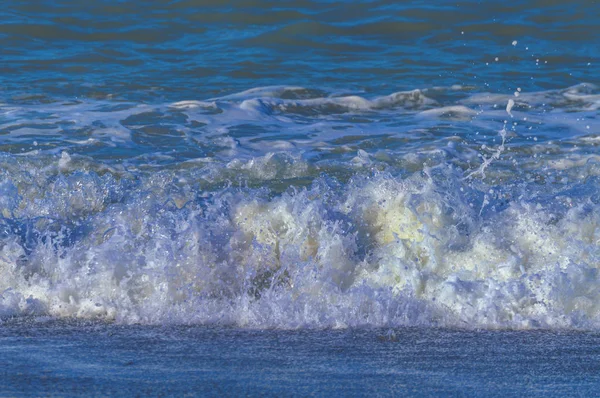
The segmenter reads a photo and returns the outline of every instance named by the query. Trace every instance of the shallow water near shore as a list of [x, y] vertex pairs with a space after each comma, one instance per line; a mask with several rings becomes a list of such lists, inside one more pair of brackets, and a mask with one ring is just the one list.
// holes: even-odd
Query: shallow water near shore
[[281, 396], [342, 394], [348, 396], [382, 395], [409, 396], [469, 395], [488, 396], [593, 396], [600, 383], [600, 334], [586, 332], [511, 331], [472, 331], [426, 328], [319, 330], [245, 330], [234, 328], [191, 326], [162, 327], [110, 325], [104, 323], [39, 321], [8, 322], [0, 332], [0, 349], [3, 359], [0, 370], [3, 381], [2, 393], [8, 396], [35, 395], [143, 395]]
[[597, 330], [600, 325], [600, 182], [600, 83], [597, 71], [598, 2], [583, 1], [572, 4], [480, 4], [472, 0], [451, 4], [399, 4], [387, 2], [240, 2], [230, 5], [163, 0], [146, 7], [100, 1], [87, 8], [68, 1], [6, 4], [0, 33], [6, 54], [0, 67], [0, 322], [15, 316], [96, 319], [123, 324], [172, 325], [216, 325], [271, 329], [425, 326], [433, 327]]

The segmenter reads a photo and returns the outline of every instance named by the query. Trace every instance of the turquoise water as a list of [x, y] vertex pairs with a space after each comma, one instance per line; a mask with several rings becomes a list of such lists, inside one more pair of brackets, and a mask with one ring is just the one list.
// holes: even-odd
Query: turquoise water
[[[570, 363], [583, 356], [594, 370], [595, 358], [587, 348], [600, 327], [600, 102], [598, 2], [389, 2], [238, 1], [232, 3], [183, 1], [77, 3], [78, 1], [5, 2], [0, 13], [0, 320], [5, 376], [13, 380], [2, 394], [36, 394], [27, 385], [43, 376], [39, 360], [66, 352], [63, 342], [72, 340], [95, 351], [94, 333], [116, 359], [125, 354], [110, 347], [112, 333], [122, 334], [148, 362], [158, 354], [145, 351], [147, 336], [168, 335], [167, 356], [213, 333], [226, 335], [218, 351], [229, 341], [235, 357], [248, 344], [265, 344], [264, 356], [252, 350], [250, 364], [264, 370], [247, 392], [330, 393], [346, 380], [351, 394], [390, 393], [383, 387], [397, 374], [402, 385], [424, 394], [461, 392], [499, 395], [548, 392], [549, 378], [559, 384], [549, 392], [583, 395], [597, 385], [592, 371], [549, 364], [542, 354], [572, 338], [574, 352], [554, 355]], [[342, 340], [339, 356], [319, 356], [322, 369], [331, 369], [347, 351], [360, 352], [356, 368], [334, 374], [325, 372], [301, 389], [304, 371], [317, 372], [317, 365], [303, 356], [284, 377], [264, 362], [282, 348], [259, 337], [294, 339], [300, 348]], [[91, 387], [73, 393], [117, 394], [102, 375], [118, 380], [135, 379], [141, 389], [148, 380], [86, 357], [53, 365], [49, 388], [70, 389], [87, 376]], [[516, 356], [535, 350], [533, 363], [494, 373], [514, 362], [506, 356], [489, 363], [487, 352], [460, 344], [455, 357], [445, 357], [439, 345], [472, 340], [475, 347], [514, 347]], [[367, 369], [374, 357], [357, 346], [376, 347], [388, 359], [413, 346], [409, 337], [421, 333], [433, 350], [413, 353], [414, 368], [383, 360], [377, 378]], [[238, 368], [224, 391], [237, 395], [245, 371]], [[432, 383], [421, 384], [403, 377], [410, 368]], [[185, 361], [212, 364], [198, 350]], [[165, 392], [181, 394], [198, 386], [186, 383]], [[37, 347], [21, 344], [26, 334], [38, 335]], [[287, 380], [273, 391], [264, 386], [280, 376]], [[156, 380], [167, 380], [169, 368], [155, 368]], [[390, 330], [402, 337], [376, 345]], [[34, 360], [27, 355], [37, 348], [51, 351]], [[229, 368], [217, 364], [211, 371], [221, 375]], [[29, 370], [18, 367], [30, 360], [39, 364]], [[78, 373], [87, 366], [98, 370], [94, 375]], [[533, 379], [522, 379], [523, 369], [531, 369]], [[368, 377], [380, 379], [370, 391]]]

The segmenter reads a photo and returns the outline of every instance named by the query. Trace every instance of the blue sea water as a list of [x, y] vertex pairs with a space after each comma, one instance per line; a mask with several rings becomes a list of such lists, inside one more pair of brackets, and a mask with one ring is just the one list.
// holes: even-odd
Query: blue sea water
[[333, 396], [492, 396], [595, 396], [597, 390], [600, 366], [599, 335], [595, 333], [532, 331], [464, 331], [436, 329], [408, 328], [379, 332], [362, 329], [326, 330], [254, 330], [211, 327], [112, 326], [104, 324], [43, 322], [32, 328], [17, 323], [5, 326], [0, 333], [2, 350], [8, 354], [10, 361], [0, 363], [0, 368], [4, 373], [3, 396], [39, 395], [130, 396]]
[[[355, 1], [217, 1], [92, 2], [36, 0], [4, 2], [0, 15], [0, 348], [5, 395], [38, 394], [27, 383], [44, 381], [48, 394], [144, 394], [135, 388], [149, 388], [148, 394], [209, 393], [204, 380], [218, 380], [225, 394], [329, 394], [348, 385], [348, 394], [587, 394], [597, 386], [594, 344], [600, 324], [600, 98], [598, 1], [426, 2]], [[154, 364], [152, 380], [183, 380], [181, 384], [149, 385], [148, 376], [129, 355]], [[214, 359], [225, 352], [260, 372], [228, 367]], [[201, 364], [202, 369], [163, 365], [182, 350], [189, 355], [181, 362]], [[290, 354], [290, 373], [281, 374], [270, 362]], [[314, 347], [340, 347], [335, 353], [309, 351]], [[511, 353], [490, 359], [494, 346]], [[159, 352], [148, 349], [149, 340], [158, 340]], [[135, 349], [119, 350], [119, 338]], [[79, 358], [66, 355], [76, 343]], [[568, 367], [581, 359], [588, 367]], [[339, 367], [351, 359], [357, 367]], [[553, 350], [567, 343], [569, 351]], [[64, 359], [44, 365], [53, 356]]]

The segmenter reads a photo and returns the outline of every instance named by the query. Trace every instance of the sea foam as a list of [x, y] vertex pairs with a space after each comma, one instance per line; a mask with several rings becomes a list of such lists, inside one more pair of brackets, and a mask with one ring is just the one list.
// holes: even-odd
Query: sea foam
[[535, 93], [522, 92], [519, 97], [473, 94], [463, 87], [421, 89], [372, 98], [293, 87], [266, 87], [210, 100], [148, 105], [100, 102], [66, 104], [2, 105], [2, 129], [7, 132], [5, 151], [0, 157], [0, 318], [31, 316], [90, 318], [122, 323], [167, 324], [217, 324], [259, 328], [325, 328], [416, 325], [479, 328], [596, 329], [600, 326], [598, 268], [600, 264], [600, 162], [595, 152], [598, 123], [593, 113], [597, 88], [581, 84], [564, 90]]

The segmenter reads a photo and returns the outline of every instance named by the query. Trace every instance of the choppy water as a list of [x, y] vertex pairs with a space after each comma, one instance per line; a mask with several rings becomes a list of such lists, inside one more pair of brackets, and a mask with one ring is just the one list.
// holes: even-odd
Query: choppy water
[[0, 13], [0, 307], [0, 319], [34, 316], [90, 318], [120, 323], [226, 325], [263, 329], [428, 326], [471, 328], [599, 329], [600, 325], [600, 101], [598, 2], [472, 2], [400, 5], [393, 2], [237, 2], [225, 5], [209, 2], [163, 1], [150, 4], [98, 2], [91, 6], [68, 1], [8, 2]]

